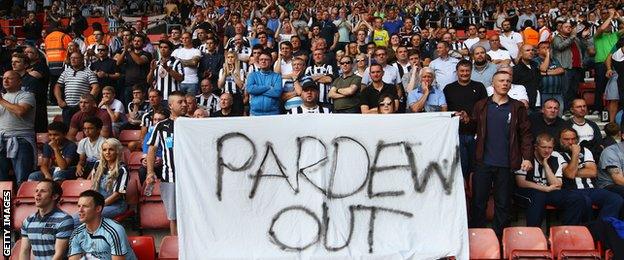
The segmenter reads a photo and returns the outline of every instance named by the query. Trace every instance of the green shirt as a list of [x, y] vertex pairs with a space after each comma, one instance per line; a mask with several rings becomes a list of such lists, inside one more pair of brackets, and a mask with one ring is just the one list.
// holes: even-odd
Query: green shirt
[[619, 38], [619, 34], [617, 32], [609, 33], [604, 32], [599, 36], [594, 36], [594, 43], [596, 54], [594, 59], [596, 63], [602, 63], [606, 60], [608, 55], [616, 44]]
[[[359, 107], [360, 103], [359, 92], [357, 90], [355, 94], [347, 97], [337, 99], [333, 99], [334, 105], [334, 110], [340, 110], [347, 109], [355, 107]], [[361, 83], [361, 77], [353, 74], [345, 78], [345, 77], [341, 76], [334, 80], [332, 86], [337, 89], [341, 89], [350, 87], [351, 85], [355, 85], [359, 87]]]

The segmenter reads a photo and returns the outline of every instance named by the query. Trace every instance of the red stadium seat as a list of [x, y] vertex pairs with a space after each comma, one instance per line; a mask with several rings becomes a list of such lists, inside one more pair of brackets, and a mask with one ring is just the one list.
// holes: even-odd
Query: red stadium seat
[[156, 252], [154, 238], [150, 236], [129, 236], [128, 239], [131, 246], [137, 258], [143, 260], [156, 260]]
[[612, 260], [614, 257], [614, 255], [611, 249], [609, 249], [605, 251], [605, 260]]
[[48, 133], [37, 133], [36, 136], [36, 140], [37, 148], [40, 150], [42, 150], [44, 144], [47, 144], [49, 141]]
[[552, 255], [548, 248], [548, 243], [541, 229], [537, 227], [510, 227], [504, 229], [502, 242], [503, 246], [503, 257], [506, 259], [530, 258], [545, 259], [552, 259]]
[[59, 205], [59, 208], [63, 211], [70, 215], [72, 215], [77, 214], [79, 209], [77, 203], [64, 203]]
[[469, 247], [470, 259], [500, 259], [500, 247], [498, 239], [496, 235], [492, 229], [486, 228], [473, 228], [469, 230]]
[[551, 246], [552, 255], [558, 259], [571, 258], [569, 257], [580, 258], [593, 258], [600, 259], [600, 252], [595, 249], [595, 245], [591, 234], [585, 226], [558, 226], [550, 228], [550, 235], [549, 239]]
[[124, 147], [123, 150], [123, 158], [124, 162], [129, 162], [130, 158], [131, 152], [127, 147]]
[[63, 195], [61, 200], [61, 204], [70, 203], [77, 203], [80, 195], [84, 191], [89, 190], [92, 186], [92, 180], [65, 180], [61, 186], [63, 190]]
[[38, 181], [25, 181], [27, 182], [23, 182], [19, 188], [15, 197], [14, 205], [27, 204], [34, 204], [35, 202], [34, 196], [35, 194], [36, 187], [38, 183]]
[[119, 141], [125, 146], [129, 145], [127, 144], [133, 141], [140, 141], [140, 130], [122, 130], [119, 135]]
[[24, 220], [25, 219], [29, 216], [37, 211], [35, 204], [18, 204], [20, 205], [15, 205], [13, 212], [13, 224], [12, 226], [14, 230], [19, 230], [21, 227]]
[[131, 171], [130, 173], [130, 177], [126, 193], [126, 200], [129, 205], [134, 206], [138, 205], [142, 191], [141, 184], [139, 178], [138, 172], [136, 171]]
[[176, 236], [165, 236], [161, 241], [158, 260], [172, 260], [176, 259], [177, 260], [179, 256], [178, 237]]
[[142, 166], [141, 162], [142, 156], [143, 158], [143, 153], [139, 151], [134, 151], [136, 152], [131, 152], [129, 156], [128, 155], [128, 160], [126, 161], [127, 167], [128, 165], [129, 170], [137, 170]]
[[139, 210], [140, 225], [142, 229], [168, 229], [170, 223], [166, 216], [166, 211], [163, 202], [145, 202], [140, 205]]

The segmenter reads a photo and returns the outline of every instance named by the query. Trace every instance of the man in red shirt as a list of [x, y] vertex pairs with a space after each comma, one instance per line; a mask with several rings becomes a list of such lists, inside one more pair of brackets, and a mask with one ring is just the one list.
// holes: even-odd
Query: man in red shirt
[[94, 116], [102, 120], [103, 126], [101, 130], [100, 135], [106, 138], [111, 137], [111, 132], [112, 126], [110, 117], [106, 110], [97, 108], [96, 106], [95, 99], [92, 94], [83, 94], [80, 98], [79, 105], [80, 111], [73, 115], [70, 122], [70, 128], [67, 137], [70, 140], [76, 142], [76, 136], [78, 131], [82, 131], [83, 122], [86, 118]]

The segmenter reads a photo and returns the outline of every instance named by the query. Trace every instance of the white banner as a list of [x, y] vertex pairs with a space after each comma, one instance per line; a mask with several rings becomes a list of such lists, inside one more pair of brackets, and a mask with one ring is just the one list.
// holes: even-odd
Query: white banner
[[468, 238], [465, 200], [458, 145], [458, 118], [451, 118], [450, 113], [425, 113], [396, 115], [335, 115], [312, 114], [304, 115], [209, 119], [178, 119], [175, 124], [174, 150], [176, 173], [177, 213], [181, 259], [435, 259], [452, 255], [459, 259], [468, 259]]

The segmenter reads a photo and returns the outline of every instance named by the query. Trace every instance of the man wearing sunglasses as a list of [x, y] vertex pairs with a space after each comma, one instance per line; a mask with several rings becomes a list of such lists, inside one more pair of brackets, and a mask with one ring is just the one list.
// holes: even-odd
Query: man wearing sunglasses
[[474, 51], [477, 47], [481, 47], [485, 49], [485, 53], [491, 50], [491, 47], [487, 38], [487, 29], [484, 27], [480, 27], [479, 26], [477, 35], [478, 37], [478, 41], [471, 46], [469, 47], [471, 52], [475, 52]]
[[96, 54], [97, 60], [90, 64], [90, 69], [96, 73], [97, 79], [100, 86], [116, 86], [116, 82], [120, 77], [120, 73], [118, 67], [113, 59], [109, 57], [108, 52], [108, 46], [105, 44], [96, 44]]

